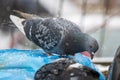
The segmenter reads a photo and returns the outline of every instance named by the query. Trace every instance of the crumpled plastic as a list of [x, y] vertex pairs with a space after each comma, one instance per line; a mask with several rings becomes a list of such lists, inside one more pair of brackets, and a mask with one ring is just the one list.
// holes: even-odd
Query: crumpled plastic
[[[4, 50], [0, 50], [0, 80], [34, 80], [34, 76], [36, 71], [41, 67], [46, 64], [50, 63], [55, 60], [60, 58], [59, 55], [54, 54], [51, 56], [47, 56], [43, 50], [25, 50], [11, 49], [8, 49]], [[89, 67], [99, 72], [100, 76], [100, 80], [105, 80], [105, 78], [103, 74], [98, 70], [89, 58], [79, 53], [76, 53], [75, 56], [67, 56], [71, 58], [72, 58], [77, 62], [81, 64]]]

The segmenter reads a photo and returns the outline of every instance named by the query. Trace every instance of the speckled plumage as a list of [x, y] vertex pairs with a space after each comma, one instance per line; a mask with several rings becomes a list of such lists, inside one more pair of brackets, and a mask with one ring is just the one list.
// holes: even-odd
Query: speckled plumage
[[[79, 28], [79, 26], [72, 22], [62, 18], [45, 18], [35, 17], [31, 19], [26, 19], [22, 21], [22, 24], [24, 28], [25, 33], [28, 39], [32, 41], [37, 45], [41, 47], [43, 49], [48, 53], [54, 53], [62, 55], [73, 55], [78, 52], [89, 51], [87, 52], [93, 53], [91, 52], [96, 52], [98, 48], [98, 44], [96, 40], [90, 36], [84, 33], [83, 34]], [[16, 24], [19, 22], [12, 21]], [[12, 18], [11, 20], [13, 20]]]
[[[28, 20], [23, 23], [24, 27], [25, 26], [24, 28], [26, 35], [30, 40], [34, 42], [39, 46], [45, 50], [49, 52], [49, 50], [55, 53], [63, 54], [63, 51], [58, 49], [58, 48], [62, 47], [61, 43], [62, 43], [66, 36], [71, 35], [70, 32], [81, 32], [77, 25], [73, 24], [68, 21], [65, 20], [61, 18], [57, 19], [53, 18], [48, 18], [50, 19], [41, 20], [43, 19], [32, 20]], [[64, 43], [67, 44], [67, 43], [68, 42]], [[56, 51], [56, 52], [53, 51], [57, 50]], [[64, 22], [65, 24], [62, 23]], [[72, 28], [71, 26], [72, 24]], [[29, 26], [29, 30], [28, 28]], [[52, 50], [53, 49], [55, 50]], [[60, 52], [57, 52], [58, 51]]]

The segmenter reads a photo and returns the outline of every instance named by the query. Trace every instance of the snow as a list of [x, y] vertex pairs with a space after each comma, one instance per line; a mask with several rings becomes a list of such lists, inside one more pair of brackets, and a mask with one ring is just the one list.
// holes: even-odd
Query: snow
[[106, 66], [98, 64], [96, 66], [101, 72], [108, 71], [109, 70], [109, 66]]
[[82, 65], [78, 63], [74, 63], [76, 64], [72, 64], [67, 68], [78, 68], [82, 67]]

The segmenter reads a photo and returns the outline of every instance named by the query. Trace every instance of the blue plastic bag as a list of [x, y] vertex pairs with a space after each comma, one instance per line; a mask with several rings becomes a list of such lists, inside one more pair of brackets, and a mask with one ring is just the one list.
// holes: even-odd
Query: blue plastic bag
[[[34, 75], [37, 70], [44, 65], [50, 63], [55, 60], [60, 58], [59, 57], [58, 55], [48, 56], [47, 56], [43, 50], [21, 50], [13, 49], [9, 49], [7, 50], [0, 50], [0, 80], [32, 80], [34, 79]], [[69, 56], [69, 57], [74, 59], [75, 61], [79, 62], [79, 63], [89, 67], [99, 72], [100, 74], [100, 80], [105, 80], [105, 77], [103, 75], [95, 66], [91, 61], [90, 59], [83, 55], [79, 53], [78, 53], [74, 56]]]

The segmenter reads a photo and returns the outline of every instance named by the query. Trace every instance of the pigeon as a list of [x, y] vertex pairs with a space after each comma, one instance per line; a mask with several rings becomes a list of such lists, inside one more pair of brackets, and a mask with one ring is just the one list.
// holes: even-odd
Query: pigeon
[[57, 18], [59, 17], [53, 18], [42, 18], [38, 16], [25, 13], [21, 13], [19, 12], [22, 17], [23, 18], [14, 15], [10, 15], [10, 18], [12, 21], [19, 29], [23, 34], [25, 34], [28, 39], [33, 42], [44, 50], [45, 52], [50, 54], [53, 53], [63, 56], [61, 55], [74, 55], [76, 53], [80, 52], [84, 52], [84, 51], [89, 53], [91, 57], [92, 58], [94, 54], [98, 49], [99, 48], [98, 43], [94, 38], [87, 34], [82, 32], [81, 31], [78, 25], [66, 19], [62, 18]]
[[42, 66], [41, 68], [36, 71], [34, 78], [34, 80], [99, 80], [99, 76], [100, 76], [98, 72], [88, 67], [84, 66], [83, 65], [76, 62], [72, 59], [68, 58], [61, 58], [52, 62]]

